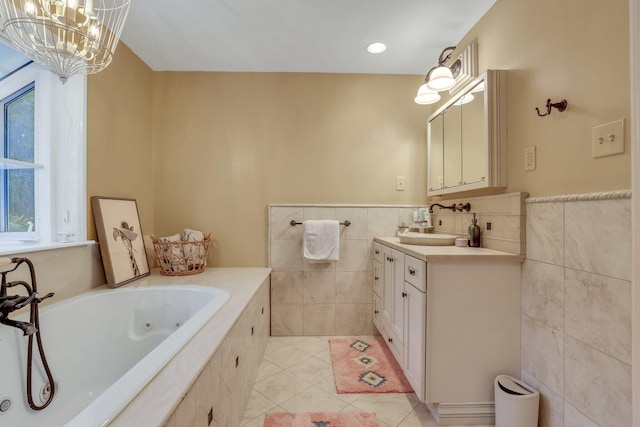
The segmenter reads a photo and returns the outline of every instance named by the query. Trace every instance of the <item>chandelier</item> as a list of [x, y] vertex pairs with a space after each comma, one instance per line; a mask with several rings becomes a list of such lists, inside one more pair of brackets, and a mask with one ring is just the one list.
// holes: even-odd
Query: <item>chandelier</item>
[[14, 47], [33, 60], [46, 66], [59, 76], [63, 83], [74, 74], [91, 74], [99, 72], [108, 66], [112, 59], [128, 12], [131, 0], [0, 0], [0, 25]]

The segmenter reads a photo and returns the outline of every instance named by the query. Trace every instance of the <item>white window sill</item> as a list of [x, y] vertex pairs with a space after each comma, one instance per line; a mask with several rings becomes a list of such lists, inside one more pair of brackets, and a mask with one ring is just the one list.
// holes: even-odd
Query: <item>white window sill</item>
[[0, 256], [28, 253], [33, 252], [50, 250], [61, 249], [72, 247], [92, 245], [96, 244], [96, 242], [92, 240], [87, 241], [77, 241], [65, 243], [55, 242], [24, 242], [26, 243], [18, 242], [0, 242]]

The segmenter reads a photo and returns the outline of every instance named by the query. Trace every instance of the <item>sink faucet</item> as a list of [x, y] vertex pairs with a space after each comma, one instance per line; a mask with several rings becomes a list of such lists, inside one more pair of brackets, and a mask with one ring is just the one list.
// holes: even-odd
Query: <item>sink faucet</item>
[[464, 204], [460, 203], [457, 206], [455, 203], [450, 206], [446, 206], [442, 205], [439, 203], [434, 203], [429, 206], [429, 213], [433, 213], [433, 207], [436, 206], [440, 207], [442, 209], [448, 209], [454, 211], [452, 212], [460, 211], [460, 212], [464, 210], [464, 211], [469, 212], [470, 210], [470, 202], [469, 204], [468, 202]]

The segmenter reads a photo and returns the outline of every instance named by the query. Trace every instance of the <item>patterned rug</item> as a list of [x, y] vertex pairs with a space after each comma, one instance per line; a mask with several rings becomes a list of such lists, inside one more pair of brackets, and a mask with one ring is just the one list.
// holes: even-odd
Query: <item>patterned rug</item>
[[374, 413], [271, 413], [266, 415], [263, 427], [379, 427], [377, 419]]
[[337, 393], [409, 393], [414, 391], [391, 352], [381, 337], [367, 339], [352, 338], [346, 339], [330, 339], [329, 341], [332, 364]]

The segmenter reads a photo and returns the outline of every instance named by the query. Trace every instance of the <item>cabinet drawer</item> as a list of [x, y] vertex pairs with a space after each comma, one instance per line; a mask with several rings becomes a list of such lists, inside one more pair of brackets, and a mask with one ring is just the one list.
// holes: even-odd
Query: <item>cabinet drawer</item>
[[405, 280], [421, 291], [426, 292], [427, 288], [426, 279], [426, 262], [407, 255], [405, 255], [405, 267], [404, 276]]
[[382, 253], [382, 245], [379, 244], [374, 242], [373, 245], [373, 257], [374, 261], [378, 261], [378, 262], [382, 263], [383, 256]]

